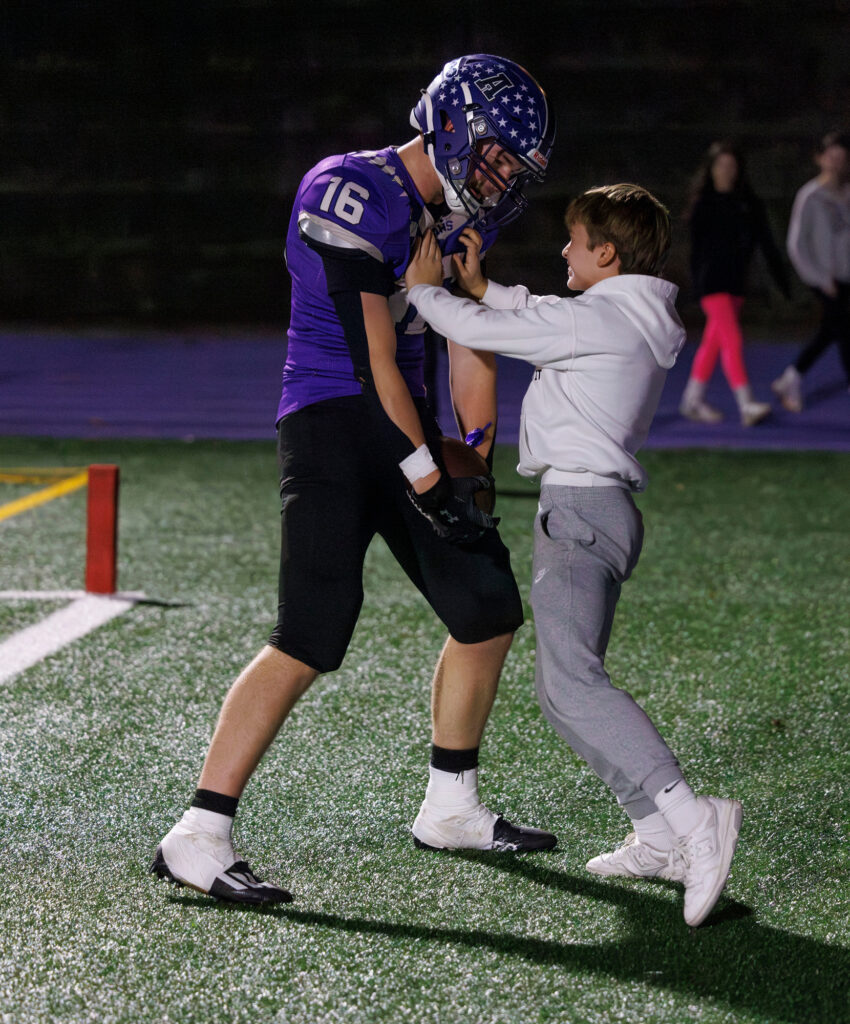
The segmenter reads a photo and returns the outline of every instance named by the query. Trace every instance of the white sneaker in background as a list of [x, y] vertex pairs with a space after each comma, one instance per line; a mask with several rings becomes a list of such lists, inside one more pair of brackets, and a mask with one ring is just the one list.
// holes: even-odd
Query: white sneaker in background
[[709, 424], [715, 424], [721, 422], [724, 418], [723, 413], [703, 400], [687, 401], [683, 399], [679, 407], [679, 411], [682, 416], [692, 421]]
[[789, 365], [780, 377], [773, 381], [771, 389], [779, 398], [784, 409], [789, 412], [798, 413], [803, 410], [802, 390], [802, 377], [795, 367]]
[[745, 427], [751, 427], [761, 422], [771, 414], [771, 407], [769, 403], [760, 402], [753, 400], [742, 405], [740, 409], [741, 424]]

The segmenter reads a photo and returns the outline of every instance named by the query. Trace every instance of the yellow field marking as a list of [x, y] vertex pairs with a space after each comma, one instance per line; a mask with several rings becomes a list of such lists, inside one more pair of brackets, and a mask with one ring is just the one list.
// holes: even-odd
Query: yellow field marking
[[86, 486], [88, 482], [88, 471], [86, 470], [36, 492], [24, 497], [0, 506], [0, 521], [4, 520], [42, 504]]
[[43, 483], [47, 484], [56, 481], [62, 480], [75, 475], [82, 471], [83, 467], [69, 467], [17, 467], [6, 469], [0, 469], [0, 483], [22, 484], [31, 483]]

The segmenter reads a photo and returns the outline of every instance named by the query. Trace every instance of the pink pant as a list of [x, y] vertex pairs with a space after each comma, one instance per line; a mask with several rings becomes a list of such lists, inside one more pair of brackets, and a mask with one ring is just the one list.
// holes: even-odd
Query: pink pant
[[743, 338], [738, 317], [744, 298], [725, 293], [716, 293], [702, 297], [700, 304], [706, 316], [706, 325], [691, 370], [691, 377], [704, 383], [708, 382], [714, 370], [719, 354], [723, 371], [731, 388], [735, 389], [749, 384], [743, 357]]

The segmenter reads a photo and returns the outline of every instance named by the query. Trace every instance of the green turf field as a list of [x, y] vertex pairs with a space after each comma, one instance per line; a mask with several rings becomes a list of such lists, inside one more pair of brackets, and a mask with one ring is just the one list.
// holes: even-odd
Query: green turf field
[[[369, 554], [364, 612], [343, 669], [319, 682], [300, 704], [242, 800], [236, 838], [257, 871], [293, 889], [292, 906], [246, 911], [156, 882], [146, 871], [154, 849], [190, 797], [219, 704], [233, 676], [265, 641], [276, 597], [277, 501], [273, 444], [73, 442], [3, 439], [1, 467], [119, 462], [122, 476], [119, 586], [168, 603], [143, 604], [3, 685], [0, 737], [4, 871], [0, 909], [0, 1022], [351, 1022], [355, 1024], [531, 1024], [850, 1021], [850, 699], [849, 456], [833, 454], [647, 453], [651, 489], [639, 499], [648, 531], [643, 558], [621, 601], [608, 659], [613, 678], [641, 700], [679, 756], [694, 789], [743, 800], [746, 818], [728, 889], [705, 926], [691, 932], [681, 918], [681, 889], [669, 883], [598, 879], [584, 871], [585, 860], [622, 840], [627, 822], [597, 778], [566, 749], [542, 718], [532, 694], [534, 633], [531, 622], [517, 635], [482, 750], [482, 790], [488, 802], [517, 822], [550, 827], [561, 837], [555, 852], [519, 858], [504, 854], [431, 854], [413, 849], [409, 831], [427, 780], [429, 676], [443, 633], [380, 545]], [[83, 586], [84, 490], [0, 523], [0, 589], [52, 590]], [[505, 534], [527, 599], [535, 490], [513, 474], [514, 451], [503, 448], [496, 464], [502, 489], [528, 491], [498, 500]], [[0, 602], [0, 640], [49, 613], [57, 603]], [[27, 487], [2, 485], [0, 504], [23, 495]]]

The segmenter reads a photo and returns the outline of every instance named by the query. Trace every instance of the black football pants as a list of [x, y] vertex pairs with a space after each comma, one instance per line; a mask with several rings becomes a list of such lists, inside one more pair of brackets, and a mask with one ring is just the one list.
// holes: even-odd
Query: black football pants
[[[382, 536], [398, 562], [458, 642], [472, 644], [515, 631], [523, 621], [522, 604], [510, 564], [509, 553], [494, 527], [471, 546], [456, 546], [440, 538], [408, 499], [406, 482], [361, 395], [316, 402], [281, 419], [278, 436], [282, 522], [278, 622], [269, 644], [323, 673], [339, 667], [348, 646], [363, 602], [363, 567], [367, 549], [375, 534]], [[421, 401], [416, 401], [431, 444], [440, 431]]]

